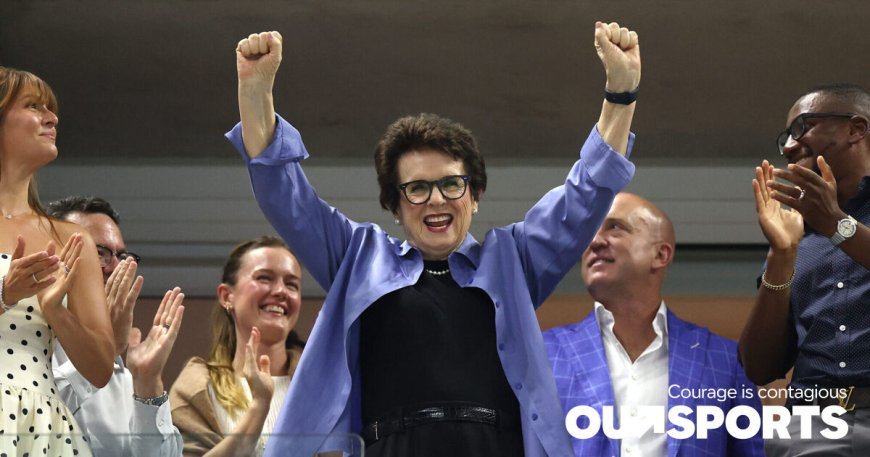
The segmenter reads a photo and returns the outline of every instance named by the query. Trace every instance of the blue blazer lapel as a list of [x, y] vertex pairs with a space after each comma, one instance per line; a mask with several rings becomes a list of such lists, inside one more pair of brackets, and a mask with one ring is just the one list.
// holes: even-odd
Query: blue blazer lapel
[[[707, 343], [709, 333], [698, 327], [690, 325], [675, 316], [669, 309], [667, 313], [668, 331], [669, 373], [669, 386], [676, 385], [681, 388], [698, 386], [705, 366]], [[672, 398], [669, 394], [668, 409], [680, 405], [694, 407], [694, 402], [690, 399], [679, 396]], [[681, 441], [667, 436], [668, 457], [675, 457], [678, 453]], [[671, 429], [675, 426], [668, 422], [667, 429]]]
[[[583, 357], [573, 357], [572, 361], [574, 365], [575, 372], [584, 377], [583, 387], [585, 395], [589, 400], [589, 405], [601, 412], [603, 406], [615, 406], [615, 399], [601, 333], [594, 311], [580, 323], [577, 329], [579, 339], [585, 339], [593, 352]], [[605, 437], [602, 432], [602, 437], [609, 441], [612, 455], [619, 455], [620, 445], [618, 440]]]

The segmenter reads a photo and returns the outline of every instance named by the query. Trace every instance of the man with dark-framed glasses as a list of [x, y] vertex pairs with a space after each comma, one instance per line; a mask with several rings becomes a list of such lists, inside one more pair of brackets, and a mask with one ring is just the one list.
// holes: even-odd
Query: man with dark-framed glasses
[[753, 382], [762, 385], [783, 377], [793, 368], [790, 392], [801, 393], [788, 399], [788, 406], [840, 406], [847, 411], [842, 417], [849, 426], [849, 432], [843, 439], [826, 439], [819, 433], [828, 427], [817, 414], [812, 420], [812, 439], [801, 439], [801, 418], [793, 414], [788, 429], [790, 438], [771, 439], [766, 443], [768, 456], [792, 455], [857, 456], [870, 455], [870, 356], [870, 227], [870, 92], [849, 83], [816, 87], [798, 98], [788, 113], [787, 128], [777, 138], [777, 148], [788, 163], [785, 168], [777, 168], [765, 161], [757, 168], [753, 186], [759, 223], [770, 245], [767, 261], [760, 277], [756, 303], [740, 340], [739, 349], [746, 373]]
[[[134, 310], [144, 279], [136, 274], [140, 256], [128, 251], [119, 227], [120, 216], [105, 199], [97, 197], [72, 196], [47, 204], [47, 212], [51, 216], [81, 225], [90, 234], [96, 245], [104, 279], [116, 350], [112, 376], [105, 387], [97, 389], [81, 376], [66, 356], [60, 344], [55, 344], [52, 362], [59, 395], [73, 412], [84, 433], [88, 434], [94, 456], [181, 457], [183, 443], [178, 429], [173, 426], [167, 394], [162, 381], [162, 372], [175, 341], [181, 323], [183, 295], [178, 287], [168, 291], [154, 321], [155, 327], [142, 332], [132, 328]], [[120, 356], [126, 351], [126, 363]]]
[[78, 224], [87, 230], [94, 239], [97, 247], [100, 264], [104, 278], [104, 282], [107, 282], [111, 274], [121, 262], [130, 257], [138, 263], [141, 260], [139, 256], [128, 251], [119, 227], [120, 221], [120, 216], [105, 199], [97, 197], [71, 196], [47, 203], [47, 211], [51, 216]]

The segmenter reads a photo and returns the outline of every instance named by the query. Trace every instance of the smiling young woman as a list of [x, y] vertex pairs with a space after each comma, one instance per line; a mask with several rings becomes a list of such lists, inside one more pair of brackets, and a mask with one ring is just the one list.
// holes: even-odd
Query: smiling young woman
[[216, 456], [256, 455], [265, 443], [259, 436], [271, 432], [300, 357], [303, 344], [292, 330], [298, 319], [301, 302], [301, 268], [295, 257], [280, 239], [273, 237], [260, 237], [240, 244], [233, 249], [225, 264], [221, 283], [217, 288], [218, 304], [213, 313], [211, 352], [207, 360], [197, 357], [190, 360], [180, 374], [170, 392], [173, 422], [185, 436], [184, 454]]

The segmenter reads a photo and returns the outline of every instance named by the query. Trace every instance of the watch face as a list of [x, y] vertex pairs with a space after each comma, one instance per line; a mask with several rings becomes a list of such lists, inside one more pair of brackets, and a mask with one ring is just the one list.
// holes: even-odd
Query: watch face
[[837, 229], [838, 233], [845, 238], [849, 238], [855, 234], [857, 227], [855, 221], [850, 218], [839, 221]]

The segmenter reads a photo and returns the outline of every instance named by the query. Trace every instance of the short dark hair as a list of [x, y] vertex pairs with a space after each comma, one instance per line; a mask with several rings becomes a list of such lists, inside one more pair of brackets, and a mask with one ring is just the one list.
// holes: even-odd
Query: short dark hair
[[863, 116], [870, 116], [870, 92], [861, 86], [855, 84], [842, 82], [816, 86], [805, 92], [800, 98], [812, 94], [821, 94], [832, 98], [849, 106]]
[[68, 196], [48, 203], [46, 210], [49, 215], [56, 218], [65, 220], [70, 213], [79, 212], [86, 214], [103, 214], [111, 218], [115, 224], [120, 225], [120, 216], [118, 212], [114, 210], [109, 202], [99, 197], [91, 196]]
[[478, 148], [477, 142], [469, 130], [452, 120], [428, 113], [422, 113], [417, 115], [402, 117], [389, 126], [377, 145], [374, 156], [377, 175], [380, 188], [380, 203], [383, 208], [394, 213], [398, 209], [400, 194], [398, 188], [398, 160], [404, 153], [429, 149], [445, 153], [453, 159], [462, 161], [466, 172], [470, 177], [471, 195], [476, 202], [486, 189], [487, 179], [484, 160]]

